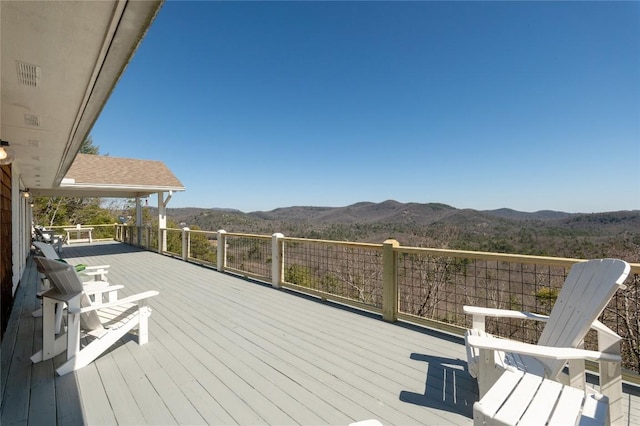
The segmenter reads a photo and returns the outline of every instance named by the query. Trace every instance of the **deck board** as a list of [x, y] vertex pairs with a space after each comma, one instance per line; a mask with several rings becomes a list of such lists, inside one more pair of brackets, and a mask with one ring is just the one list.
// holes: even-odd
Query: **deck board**
[[49, 360], [34, 365], [32, 369], [32, 374], [30, 388], [31, 388], [28, 419], [30, 423], [41, 425], [55, 425], [57, 421], [56, 416], [55, 381], [53, 361]]
[[[69, 374], [57, 379], [57, 381], [71, 377], [77, 377], [77, 390], [81, 394], [83, 413], [86, 420], [86, 424], [93, 425], [111, 425], [116, 424], [116, 417], [111, 405], [105, 388], [98, 371], [96, 363], [92, 363], [82, 369], [82, 374]], [[71, 412], [71, 410], [66, 409], [66, 405], [60, 403], [59, 412]], [[59, 424], [67, 424], [60, 421]]]
[[[32, 366], [30, 359], [33, 349], [35, 323], [31, 313], [38, 305], [36, 296], [35, 286], [28, 286], [18, 291], [12, 315], [17, 315], [19, 323], [15, 325], [15, 328], [6, 339], [14, 339], [12, 357], [7, 363], [9, 367], [5, 379], [5, 388], [3, 396], [0, 423], [4, 425], [15, 425], [26, 424], [29, 419]], [[34, 281], [34, 275], [29, 268], [26, 274], [28, 280]]]
[[[19, 289], [14, 310], [2, 348], [3, 387], [2, 424], [45, 424], [46, 419], [58, 424], [95, 424], [338, 425], [374, 418], [386, 425], [438, 424], [443, 425], [472, 424], [472, 403], [478, 398], [475, 382], [467, 373], [462, 339], [408, 325], [385, 323], [380, 317], [251, 281], [114, 242], [66, 246], [62, 255], [71, 263], [112, 264], [107, 277], [112, 284], [123, 284], [122, 296], [153, 289], [161, 293], [150, 301], [151, 309], [149, 344], [138, 346], [136, 337], [128, 337], [87, 367], [62, 377], [53, 376], [53, 368], [64, 361], [64, 353], [49, 361], [33, 365], [26, 361], [41, 344], [41, 320], [30, 317], [38, 303], [35, 297], [36, 273], [28, 270]], [[630, 421], [637, 422], [640, 409], [637, 395], [625, 394]]]

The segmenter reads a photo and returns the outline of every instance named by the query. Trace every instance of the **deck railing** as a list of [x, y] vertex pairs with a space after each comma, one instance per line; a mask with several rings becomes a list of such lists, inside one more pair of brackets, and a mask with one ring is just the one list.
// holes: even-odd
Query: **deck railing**
[[[159, 250], [158, 236], [144, 229], [118, 225], [116, 235], [118, 240], [212, 267], [221, 272], [227, 272], [267, 282], [276, 287], [283, 287], [381, 314], [386, 321], [409, 321], [460, 335], [471, 326], [471, 319], [462, 313], [462, 305], [470, 305], [548, 313], [572, 265], [585, 259], [560, 258], [424, 248], [402, 246], [393, 239], [380, 244], [359, 243], [286, 237], [281, 234], [265, 235], [173, 229], [162, 229], [160, 237], [166, 236], [166, 249]], [[600, 319], [623, 338], [623, 367], [638, 373], [640, 369], [640, 264], [632, 264], [631, 273], [625, 283], [627, 289], [618, 291]], [[487, 330], [498, 335], [533, 343], [539, 339], [541, 324], [512, 319], [488, 321]], [[584, 343], [587, 348], [595, 348], [595, 336], [589, 336]], [[137, 235], [150, 235], [138, 240]]]

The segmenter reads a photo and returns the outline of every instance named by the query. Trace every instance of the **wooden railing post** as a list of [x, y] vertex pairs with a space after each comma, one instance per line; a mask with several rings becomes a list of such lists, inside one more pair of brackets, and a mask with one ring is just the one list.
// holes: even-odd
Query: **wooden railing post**
[[162, 254], [166, 251], [167, 247], [166, 241], [167, 243], [166, 234], [167, 230], [164, 228], [159, 228], [158, 231], [158, 252]]
[[399, 246], [399, 242], [393, 239], [388, 239], [383, 244], [383, 301], [382, 299], [383, 320], [394, 323], [397, 319], [398, 305], [398, 299], [397, 276], [396, 272], [397, 266], [397, 254], [394, 249]]
[[219, 272], [224, 272], [226, 265], [226, 230], [219, 230], [217, 233], [217, 268]]
[[284, 255], [284, 240], [283, 242], [284, 235], [281, 233], [274, 233], [272, 236], [272, 286], [275, 288], [280, 288], [280, 285], [283, 279]]
[[182, 260], [187, 261], [190, 255], [190, 229], [187, 227], [183, 227], [182, 230]]

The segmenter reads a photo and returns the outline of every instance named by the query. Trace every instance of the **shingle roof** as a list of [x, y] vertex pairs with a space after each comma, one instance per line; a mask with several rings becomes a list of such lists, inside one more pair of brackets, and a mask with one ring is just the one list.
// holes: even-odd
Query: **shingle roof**
[[78, 154], [66, 175], [65, 178], [75, 180], [76, 184], [90, 184], [161, 187], [172, 187], [184, 189], [183, 185], [167, 167], [164, 163], [159, 161], [145, 160], [96, 155]]
[[47, 192], [54, 192], [59, 195], [72, 193], [84, 196], [115, 196], [119, 197], [134, 196], [142, 196], [153, 193], [172, 191], [185, 191], [184, 186], [163, 162], [106, 156], [82, 154], [78, 154], [58, 189], [42, 190], [43, 195]]

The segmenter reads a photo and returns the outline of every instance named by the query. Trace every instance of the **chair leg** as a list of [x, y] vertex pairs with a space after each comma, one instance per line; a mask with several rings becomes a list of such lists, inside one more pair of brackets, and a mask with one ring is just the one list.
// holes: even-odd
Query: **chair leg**
[[[599, 367], [600, 393], [606, 396], [609, 400], [609, 409], [610, 421], [612, 425], [623, 424], [623, 414], [622, 401], [623, 397], [622, 388], [621, 362], [605, 362], [601, 361]], [[616, 335], [612, 335], [602, 332], [598, 332], [598, 346], [600, 351], [617, 355], [621, 354], [620, 338]]]
[[600, 392], [609, 399], [609, 407], [610, 423], [613, 425], [622, 424], [623, 420], [623, 411], [622, 407], [623, 397], [622, 387], [621, 364], [616, 362], [600, 362]]
[[[81, 350], [75, 353], [73, 357], [68, 357], [68, 360], [55, 371], [61, 376], [83, 367], [91, 363], [99, 356], [130, 331], [137, 323], [138, 321], [130, 320], [134, 322], [125, 327], [121, 327], [115, 330], [111, 329], [103, 336], [95, 339]], [[78, 336], [77, 344], [79, 345], [79, 338]]]
[[42, 360], [50, 359], [62, 352], [65, 349], [63, 343], [67, 343], [64, 336], [55, 337], [57, 333], [56, 310], [61, 311], [59, 304], [55, 300], [45, 297], [44, 296], [42, 303], [43, 318], [42, 323], [42, 330], [43, 350], [31, 356], [32, 362], [38, 362]]
[[479, 349], [478, 370], [478, 375], [477, 379], [479, 392], [479, 397], [482, 398], [500, 377], [505, 370], [497, 368], [495, 361], [495, 356], [494, 351], [487, 349]]
[[139, 345], [143, 345], [148, 343], [148, 327], [150, 312], [150, 307], [147, 306], [146, 301], [141, 301], [138, 314], [139, 318], [138, 331], [138, 341]]

